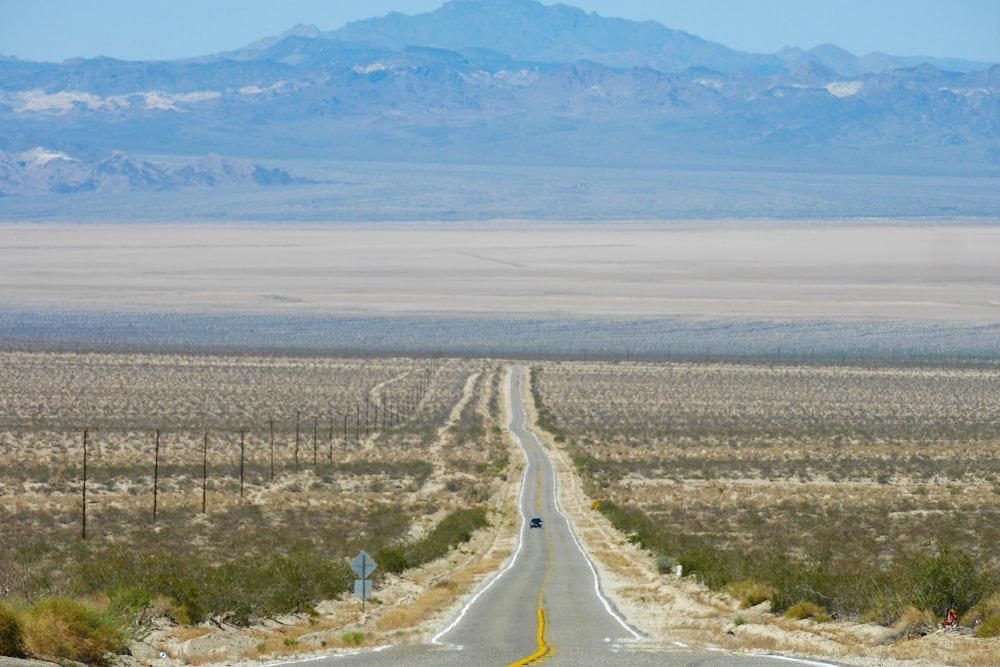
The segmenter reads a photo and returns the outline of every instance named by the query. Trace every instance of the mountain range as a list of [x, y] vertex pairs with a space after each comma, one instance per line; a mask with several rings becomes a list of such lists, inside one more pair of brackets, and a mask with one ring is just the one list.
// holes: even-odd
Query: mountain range
[[[451, 0], [435, 11], [412, 16], [397, 13], [352, 23], [330, 33], [302, 25], [234, 51], [175, 61], [131, 62], [100, 58], [44, 63], [0, 58], [0, 191], [13, 195], [25, 192], [217, 186], [235, 179], [179, 174], [198, 172], [146, 167], [137, 155], [198, 156], [214, 153], [242, 161], [323, 160], [738, 169], [887, 170], [902, 173], [995, 173], [1000, 165], [1000, 66], [953, 59], [934, 59], [870, 54], [858, 57], [832, 45], [762, 55], [737, 51], [655, 23], [606, 18], [565, 5], [543, 5], [533, 0]], [[69, 181], [37, 169], [89, 163], [99, 172], [123, 161], [148, 175], [159, 169], [163, 177], [103, 178], [75, 173]], [[291, 182], [291, 174], [241, 169], [239, 182]], [[72, 157], [42, 163], [17, 157], [31, 153]]]
[[228, 160], [214, 154], [199, 159], [165, 163], [149, 161], [119, 152], [97, 156], [87, 153], [72, 155], [65, 152], [37, 148], [19, 152], [0, 151], [0, 196], [31, 194], [49, 192], [60, 194], [91, 191], [112, 192], [157, 191], [247, 185], [282, 185], [307, 183], [307, 179], [293, 177], [285, 171], [239, 161]]

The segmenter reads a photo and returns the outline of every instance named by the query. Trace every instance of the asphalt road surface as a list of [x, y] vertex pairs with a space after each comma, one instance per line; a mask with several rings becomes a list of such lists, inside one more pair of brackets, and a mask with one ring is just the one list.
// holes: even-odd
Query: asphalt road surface
[[[481, 588], [455, 618], [425, 645], [388, 647], [309, 661], [342, 665], [487, 666], [560, 665], [585, 667], [611, 665], [635, 666], [768, 667], [785, 664], [831, 665], [836, 663], [794, 660], [764, 656], [747, 657], [718, 652], [702, 652], [680, 646], [669, 648], [647, 645], [642, 637], [601, 593], [598, 575], [574, 534], [570, 521], [560, 510], [556, 497], [556, 476], [551, 462], [538, 440], [527, 428], [521, 389], [527, 380], [525, 368], [516, 367], [510, 384], [512, 415], [510, 429], [520, 443], [528, 463], [520, 494], [521, 527], [518, 546], [511, 561]], [[543, 528], [529, 528], [530, 518], [542, 518]]]

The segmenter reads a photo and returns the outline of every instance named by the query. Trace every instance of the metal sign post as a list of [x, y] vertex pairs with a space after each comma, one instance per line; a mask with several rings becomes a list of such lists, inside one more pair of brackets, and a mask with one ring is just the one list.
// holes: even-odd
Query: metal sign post
[[350, 567], [360, 578], [355, 580], [354, 585], [355, 595], [361, 599], [362, 603], [362, 614], [365, 610], [365, 600], [372, 597], [372, 582], [367, 579], [377, 568], [377, 564], [371, 556], [362, 550], [351, 562]]

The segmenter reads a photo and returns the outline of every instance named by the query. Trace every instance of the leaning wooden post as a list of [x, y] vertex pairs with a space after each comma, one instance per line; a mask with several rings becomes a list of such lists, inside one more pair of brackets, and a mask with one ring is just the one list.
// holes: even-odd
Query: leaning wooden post
[[159, 450], [160, 432], [158, 428], [156, 431], [155, 447], [154, 462], [154, 478], [153, 501], [153, 520], [155, 523], [157, 516], [158, 477], [158, 466]]
[[87, 460], [88, 452], [87, 448], [88, 434], [88, 430], [84, 428], [83, 441], [83, 473], [82, 496], [82, 516], [81, 539], [86, 539], [86, 521], [87, 523], [86, 510]]

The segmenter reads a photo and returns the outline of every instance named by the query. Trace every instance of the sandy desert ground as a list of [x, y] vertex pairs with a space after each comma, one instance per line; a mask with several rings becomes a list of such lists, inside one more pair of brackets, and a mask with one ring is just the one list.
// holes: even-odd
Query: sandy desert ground
[[748, 222], [573, 224], [488, 223], [436, 225], [225, 226], [8, 224], [0, 226], [0, 303], [9, 308], [66, 308], [116, 311], [350, 315], [475, 314], [569, 318], [804, 318], [908, 320], [917, 322], [990, 323], [1000, 322], [1000, 298], [995, 287], [1000, 281], [1000, 228], [933, 222]]

